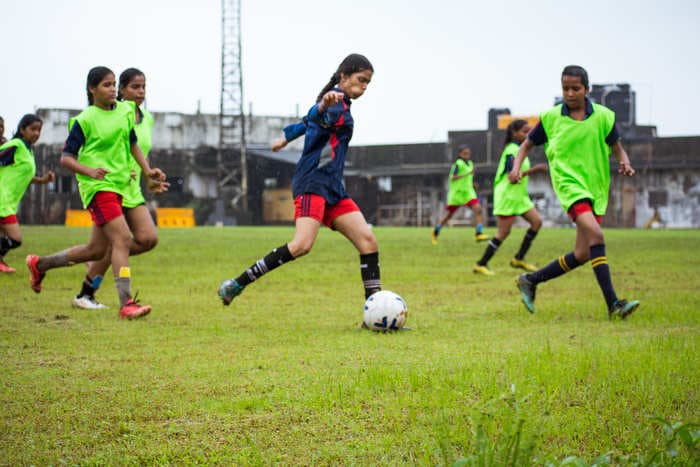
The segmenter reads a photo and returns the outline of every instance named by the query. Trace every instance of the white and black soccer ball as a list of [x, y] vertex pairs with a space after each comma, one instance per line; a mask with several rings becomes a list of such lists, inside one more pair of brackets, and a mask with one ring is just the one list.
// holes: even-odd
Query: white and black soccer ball
[[364, 323], [370, 330], [377, 331], [391, 331], [400, 329], [405, 325], [407, 318], [407, 306], [405, 301], [396, 293], [386, 290], [382, 290], [371, 295], [366, 301], [364, 307]]

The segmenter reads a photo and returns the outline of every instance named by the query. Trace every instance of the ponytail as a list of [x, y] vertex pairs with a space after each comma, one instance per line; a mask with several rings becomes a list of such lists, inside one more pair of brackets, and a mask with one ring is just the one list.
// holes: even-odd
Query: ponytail
[[337, 70], [332, 74], [331, 78], [318, 95], [317, 101], [320, 101], [325, 94], [336, 86], [340, 81], [342, 75], [348, 75], [365, 70], [374, 71], [372, 64], [365, 56], [358, 54], [350, 54], [341, 62]]

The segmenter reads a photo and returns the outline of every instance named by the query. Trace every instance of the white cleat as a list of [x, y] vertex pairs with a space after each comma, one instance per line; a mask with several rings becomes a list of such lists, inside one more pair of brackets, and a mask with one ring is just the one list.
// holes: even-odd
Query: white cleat
[[83, 309], [90, 310], [107, 309], [107, 306], [99, 302], [92, 297], [86, 296], [79, 297], [75, 296], [72, 301], [73, 307]]

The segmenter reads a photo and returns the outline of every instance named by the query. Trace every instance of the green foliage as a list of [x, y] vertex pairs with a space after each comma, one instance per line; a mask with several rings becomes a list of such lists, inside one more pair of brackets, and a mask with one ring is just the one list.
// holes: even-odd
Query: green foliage
[[[363, 296], [357, 251], [337, 233], [323, 229], [312, 252], [253, 283], [227, 308], [216, 297], [217, 286], [292, 237], [291, 227], [162, 229], [157, 249], [131, 259], [133, 288], [154, 311], [144, 320], [124, 321], [117, 319], [117, 298], [109, 272], [97, 296], [111, 308], [104, 311], [73, 310], [69, 305], [86, 272], [83, 265], [48, 272], [41, 295], [31, 292], [23, 259], [27, 253], [47, 254], [87, 240], [88, 229], [22, 226], [23, 245], [5, 258], [19, 273], [0, 277], [0, 465], [106, 464], [111, 465], [260, 465], [265, 464], [450, 465], [607, 465], [698, 465], [698, 434], [700, 379], [697, 366], [700, 345], [700, 236], [697, 231], [605, 230], [607, 253], [618, 295], [642, 301], [640, 309], [626, 321], [608, 321], [605, 306], [589, 264], [538, 288], [536, 314], [525, 313], [513, 283], [518, 272], [507, 266], [525, 231], [516, 228], [489, 264], [498, 275], [487, 278], [470, 273], [486, 245], [474, 243], [472, 229], [446, 228], [434, 247], [427, 228], [374, 228], [380, 247], [383, 286], [407, 299], [411, 331], [385, 334], [360, 330]], [[527, 259], [541, 266], [574, 248], [574, 230], [544, 230], [538, 236]]]

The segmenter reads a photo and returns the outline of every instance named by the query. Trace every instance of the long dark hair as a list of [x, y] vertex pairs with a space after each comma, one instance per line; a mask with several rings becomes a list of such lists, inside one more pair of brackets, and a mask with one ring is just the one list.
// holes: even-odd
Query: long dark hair
[[86, 90], [87, 94], [88, 102], [91, 106], [94, 102], [94, 99], [90, 91], [90, 87], [94, 87], [98, 86], [101, 81], [109, 74], [114, 74], [109, 68], [102, 66], [98, 66], [91, 69], [88, 74], [86, 82]]
[[340, 82], [341, 74], [350, 75], [359, 71], [368, 70], [375, 72], [371, 63], [365, 56], [358, 54], [350, 54], [341, 62], [337, 69], [333, 74], [331, 78], [318, 95], [317, 100], [319, 102], [325, 93], [326, 93], [334, 87]]
[[143, 72], [136, 68], [131, 67], [126, 69], [120, 74], [119, 79], [117, 95], [117, 100], [123, 100], [123, 96], [121, 91], [123, 87], [128, 86], [133, 79], [138, 76], [146, 76]]
[[14, 134], [13, 133], [13, 138], [21, 138], [21, 134], [20, 130], [22, 130], [26, 128], [30, 125], [36, 122], [43, 124], [43, 122], [41, 118], [34, 114], [25, 114], [20, 120], [18, 124], [17, 128]]
[[524, 127], [528, 122], [522, 119], [516, 119], [510, 123], [506, 129], [506, 132], [504, 140], [503, 149], [509, 144], [513, 142], [517, 142], [513, 137], [513, 133], [518, 131]]
[[576, 65], [569, 65], [564, 68], [562, 72], [562, 79], [564, 75], [565, 76], [580, 77], [582, 85], [586, 88], [587, 92], [589, 88], [589, 81], [587, 71], [583, 67]]

